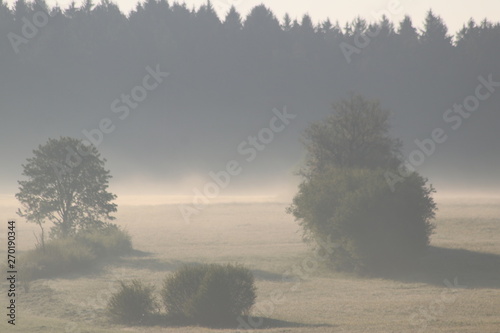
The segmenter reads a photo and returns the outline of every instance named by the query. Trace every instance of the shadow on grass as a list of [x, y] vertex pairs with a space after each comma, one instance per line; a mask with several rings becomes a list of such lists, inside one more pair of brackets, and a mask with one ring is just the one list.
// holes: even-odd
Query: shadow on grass
[[384, 274], [381, 277], [407, 282], [419, 282], [442, 286], [446, 285], [445, 280], [452, 282], [457, 279], [459, 285], [464, 288], [481, 288], [500, 289], [500, 255], [487, 253], [478, 252], [462, 249], [454, 249], [431, 246], [428, 251], [427, 255], [420, 260], [414, 267], [403, 272]]
[[230, 329], [253, 330], [277, 328], [296, 328], [301, 327], [306, 328], [329, 327], [334, 327], [333, 325], [327, 324], [307, 324], [287, 321], [263, 317], [255, 317], [243, 316], [238, 319], [228, 322], [211, 325], [201, 325], [188, 321], [176, 318], [173, 318], [164, 314], [152, 314], [142, 322], [133, 326], [151, 326], [174, 327], [180, 327], [197, 326], [215, 329]]
[[154, 255], [154, 253], [150, 252], [142, 251], [137, 249], [133, 249], [130, 251], [131, 252], [127, 254], [123, 257], [150, 257]]
[[100, 275], [110, 266], [115, 266], [126, 267], [136, 269], [148, 269], [154, 271], [169, 271], [174, 270], [185, 264], [197, 264], [186, 262], [176, 261], [166, 262], [153, 258], [154, 253], [146, 252], [135, 249], [131, 249], [129, 253], [126, 253], [120, 256], [107, 256], [101, 257], [97, 256], [95, 260], [88, 260], [76, 263], [70, 262], [66, 264], [52, 265], [56, 267], [38, 268], [36, 264], [31, 266], [37, 268], [36, 275], [32, 273], [32, 268], [21, 265], [20, 272], [20, 276], [25, 277], [29, 281], [33, 281], [39, 279], [50, 279], [61, 278], [71, 280], [81, 278], [82, 276], [91, 277]]
[[113, 265], [129, 268], [136, 269], [146, 269], [155, 272], [161, 272], [174, 271], [181, 267], [185, 265], [196, 265], [201, 263], [193, 262], [189, 262], [177, 260], [164, 261], [157, 258], [149, 258], [129, 256], [127, 257], [123, 257], [113, 263]]
[[300, 327], [307, 328], [330, 327], [334, 327], [336, 325], [326, 324], [307, 324], [287, 321], [276, 319], [264, 317], [247, 317], [242, 318], [244, 319], [244, 324], [240, 323], [235, 328], [248, 329], [260, 329], [283, 328], [296, 328]]
[[259, 280], [274, 281], [282, 281], [283, 277], [283, 274], [279, 274], [272, 272], [256, 269], [252, 269], [252, 272], [255, 278]]
[[[199, 262], [189, 262], [177, 260], [173, 260], [165, 261], [157, 258], [151, 257], [154, 254], [144, 252], [144, 255], [137, 255], [133, 252], [131, 255], [119, 258], [116, 262], [112, 263], [118, 266], [136, 269], [146, 269], [155, 272], [163, 272], [174, 271], [185, 265], [199, 265]], [[281, 281], [283, 276], [282, 274], [257, 269], [253, 269], [252, 272], [255, 278], [259, 280], [276, 281]], [[134, 251], [141, 252], [141, 251], [134, 250]]]
[[[154, 253], [145, 252], [133, 249], [131, 253], [120, 257], [108, 258], [94, 263], [93, 265], [80, 267], [70, 267], [67, 271], [57, 272], [57, 274], [45, 274], [37, 278], [55, 278], [76, 279], [85, 276], [90, 277], [100, 275], [109, 265], [113, 266], [138, 270], [149, 270], [153, 272], [173, 272], [186, 265], [200, 265], [200, 262], [190, 262], [178, 260], [170, 260], [166, 261], [154, 257]], [[282, 281], [282, 274], [256, 269], [251, 271], [257, 280], [278, 281]]]

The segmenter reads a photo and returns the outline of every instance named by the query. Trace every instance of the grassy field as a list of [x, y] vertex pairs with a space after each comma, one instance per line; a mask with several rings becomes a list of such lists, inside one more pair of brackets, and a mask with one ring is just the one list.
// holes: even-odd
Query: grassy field
[[[325, 268], [302, 241], [300, 231], [291, 216], [285, 214], [286, 204], [274, 203], [238, 204], [220, 204], [208, 206], [188, 224], [184, 222], [176, 205], [150, 206], [122, 206], [117, 215], [117, 222], [131, 233], [136, 251], [134, 256], [122, 258], [117, 262], [100, 267], [84, 275], [70, 275], [54, 279], [36, 280], [27, 285], [18, 285], [16, 326], [6, 324], [7, 284], [1, 283], [0, 303], [3, 313], [0, 322], [0, 332], [236, 332], [236, 329], [217, 330], [198, 327], [125, 327], [108, 323], [103, 313], [108, 296], [117, 288], [119, 280], [140, 279], [161, 289], [163, 278], [184, 263], [239, 262], [253, 270], [257, 282], [258, 298], [253, 313], [265, 320], [242, 318], [248, 327], [261, 332], [500, 332], [500, 198], [487, 199], [443, 198], [438, 200], [439, 210], [429, 255], [416, 265], [415, 271], [401, 273], [396, 276], [361, 278], [332, 272]], [[17, 220], [19, 251], [33, 247], [35, 227]], [[7, 229], [7, 219], [14, 217], [14, 207], [2, 207], [0, 217], [0, 258], [6, 258], [5, 233]], [[290, 280], [290, 272], [298, 278]]]

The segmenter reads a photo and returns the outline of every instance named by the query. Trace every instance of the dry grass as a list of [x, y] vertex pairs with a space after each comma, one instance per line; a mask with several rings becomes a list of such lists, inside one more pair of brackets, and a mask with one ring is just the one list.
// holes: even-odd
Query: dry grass
[[[20, 292], [18, 299], [18, 322], [15, 328], [6, 324], [5, 318], [0, 321], [0, 332], [146, 332], [220, 332], [216, 330], [196, 327], [164, 328], [160, 327], [128, 328], [109, 324], [102, 313], [109, 295], [118, 287], [118, 280], [141, 279], [160, 288], [163, 278], [184, 263], [239, 262], [253, 270], [257, 280], [258, 296], [255, 314], [270, 318], [258, 332], [500, 332], [500, 326], [500, 213], [500, 199], [469, 200], [450, 198], [438, 200], [440, 210], [429, 256], [415, 266], [420, 268], [413, 272], [403, 272], [398, 276], [358, 278], [331, 272], [324, 268], [312, 266], [304, 280], [283, 281], [283, 272], [296, 269], [313, 256], [301, 239], [300, 231], [292, 218], [284, 213], [285, 204], [224, 204], [209, 206], [188, 225], [184, 222], [176, 206], [160, 206], [120, 207], [117, 222], [128, 230], [132, 236], [135, 248], [142, 251], [84, 276], [70, 275], [63, 278], [32, 281], [29, 293]], [[18, 221], [20, 250], [26, 250], [34, 245], [33, 226]], [[0, 218], [4, 221], [12, 215], [9, 209], [3, 209]], [[444, 279], [453, 284], [455, 280], [462, 288], [450, 288], [445, 285]], [[5, 284], [2, 284], [0, 302], [5, 303]], [[5, 232], [0, 232], [0, 244], [5, 244]], [[5, 248], [0, 247], [0, 257], [4, 258]], [[70, 330], [74, 324], [77, 330]]]

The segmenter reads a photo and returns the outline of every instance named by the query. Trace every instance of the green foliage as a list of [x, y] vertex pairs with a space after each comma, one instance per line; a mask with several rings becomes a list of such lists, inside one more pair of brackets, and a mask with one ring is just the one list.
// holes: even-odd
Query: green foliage
[[302, 183], [290, 209], [303, 228], [305, 239], [311, 241], [330, 235], [336, 246], [330, 256], [331, 261], [336, 269], [357, 272], [379, 272], [394, 268], [399, 268], [416, 260], [426, 250], [433, 227], [430, 221], [434, 216], [435, 204], [430, 196], [433, 190], [425, 186], [425, 180], [415, 173], [408, 177], [392, 191], [385, 181], [383, 170], [355, 169], [331, 169], [327, 172]]
[[[313, 124], [306, 130], [305, 143], [309, 153], [306, 167], [301, 174], [305, 177], [288, 211], [293, 214], [303, 229], [305, 241], [318, 241], [328, 235], [337, 245], [330, 255], [332, 264], [338, 269], [359, 272], [370, 272], [385, 271], [411, 263], [424, 253], [427, 247], [433, 228], [431, 221], [434, 218], [436, 207], [431, 195], [434, 191], [419, 174], [406, 170], [401, 160], [400, 141], [389, 136], [388, 112], [381, 109], [377, 101], [369, 101], [358, 95], [352, 95], [347, 99], [335, 104], [335, 112], [323, 122]], [[394, 172], [403, 171], [407, 174], [395, 187], [389, 186], [385, 176], [388, 171]]]
[[162, 298], [169, 315], [180, 318], [189, 318], [191, 313], [192, 302], [207, 271], [207, 265], [199, 265], [195, 266], [186, 266], [176, 272], [171, 276], [165, 279], [162, 291]]
[[212, 326], [224, 326], [234, 324], [238, 316], [247, 313], [254, 303], [256, 297], [255, 292], [254, 279], [251, 271], [241, 266], [228, 264], [224, 265], [209, 264], [194, 266], [186, 266], [165, 279], [162, 291], [162, 298], [169, 315], [194, 323]]
[[62, 275], [68, 273], [81, 271], [89, 268], [98, 256], [93, 252], [91, 248], [77, 241], [73, 238], [56, 239], [46, 242], [44, 248], [38, 248], [27, 252], [21, 255], [20, 261], [25, 266], [27, 271], [31, 271], [30, 274], [33, 278], [42, 278]]
[[96, 146], [85, 146], [82, 140], [62, 136], [60, 139], [49, 139], [45, 145], [40, 145], [34, 152], [34, 156], [27, 159], [27, 164], [23, 165], [23, 176], [28, 178], [19, 182], [19, 192], [15, 195], [22, 205], [17, 214], [40, 226], [43, 234], [43, 225], [47, 220], [54, 224], [50, 232], [53, 237], [65, 237], [73, 235], [80, 230], [106, 228], [106, 221], [115, 219], [110, 214], [116, 211], [116, 205], [110, 202], [117, 197], [113, 194], [107, 192], [108, 182], [111, 177], [108, 170], [104, 169], [105, 159], [101, 158]]
[[400, 140], [391, 138], [389, 134], [389, 111], [381, 109], [379, 101], [373, 100], [368, 100], [359, 95], [353, 94], [333, 105], [335, 112], [328, 116], [321, 122], [314, 123], [305, 131], [304, 140], [308, 155], [305, 174], [320, 173], [330, 166], [356, 168], [395, 168], [400, 164], [399, 155], [401, 144]]
[[116, 256], [128, 254], [132, 249], [132, 243], [130, 235], [125, 231], [122, 230], [117, 226], [113, 224], [109, 224], [103, 229], [82, 231], [76, 234], [75, 238], [81, 243], [86, 245], [96, 253], [103, 257], [110, 256]]
[[140, 324], [146, 322], [157, 307], [153, 294], [154, 288], [151, 286], [146, 286], [138, 280], [132, 280], [129, 284], [126, 283], [120, 280], [120, 289], [112, 295], [107, 305], [107, 314], [115, 322], [126, 324]]
[[132, 250], [132, 245], [130, 237], [128, 233], [113, 225], [101, 231], [92, 231], [82, 232], [74, 236], [70, 237], [54, 239], [47, 241], [43, 247], [39, 247], [21, 254], [20, 260], [22, 267], [20, 270], [21, 274], [32, 279], [59, 276], [64, 274], [83, 271], [89, 269], [99, 262], [107, 258], [127, 254]]

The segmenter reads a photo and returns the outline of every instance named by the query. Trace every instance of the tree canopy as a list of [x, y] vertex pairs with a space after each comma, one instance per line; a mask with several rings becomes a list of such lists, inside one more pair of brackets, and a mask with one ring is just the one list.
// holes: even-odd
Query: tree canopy
[[116, 204], [112, 203], [117, 196], [107, 191], [110, 174], [104, 167], [105, 161], [100, 155], [95, 146], [85, 146], [81, 140], [68, 137], [62, 137], [58, 139], [49, 139], [47, 143], [38, 147], [33, 152], [34, 156], [27, 159], [27, 163], [23, 165], [23, 175], [28, 179], [19, 181], [19, 192], [15, 195], [23, 207], [18, 210], [19, 215], [41, 226], [47, 221], [52, 222], [51, 236], [56, 237], [64, 237], [72, 235], [81, 230], [98, 229], [103, 227], [115, 218], [110, 214], [117, 211]]
[[323, 121], [312, 124], [305, 132], [304, 141], [309, 156], [307, 164], [309, 173], [319, 173], [331, 166], [350, 168], [386, 168], [393, 169], [398, 167], [401, 162], [400, 157], [401, 140], [390, 137], [389, 130], [389, 112], [381, 108], [379, 102], [375, 100], [371, 101], [366, 99], [359, 95], [351, 93], [349, 97], [333, 105], [335, 112], [328, 116]]
[[321, 245], [326, 237], [334, 241], [335, 247], [329, 254], [332, 263], [337, 269], [366, 273], [380, 272], [411, 265], [427, 248], [433, 228], [432, 220], [437, 206], [432, 199], [433, 187], [426, 185], [427, 181], [416, 172], [409, 172], [394, 188], [386, 181], [385, 173], [402, 167], [400, 140], [390, 137], [389, 130], [388, 111], [382, 109], [378, 101], [371, 101], [360, 95], [352, 94], [334, 105], [334, 112], [322, 121], [311, 124], [305, 133], [305, 143], [308, 154], [302, 183], [288, 210], [296, 219], [303, 229], [305, 240]]

